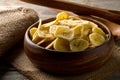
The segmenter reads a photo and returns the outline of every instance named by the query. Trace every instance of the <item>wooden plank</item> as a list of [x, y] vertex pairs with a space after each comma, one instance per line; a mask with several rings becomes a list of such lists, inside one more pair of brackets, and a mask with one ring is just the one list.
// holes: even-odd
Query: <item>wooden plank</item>
[[77, 3], [83, 4], [96, 7], [108, 9], [113, 10], [119, 10], [120, 12], [120, 0], [63, 0], [66, 1]]

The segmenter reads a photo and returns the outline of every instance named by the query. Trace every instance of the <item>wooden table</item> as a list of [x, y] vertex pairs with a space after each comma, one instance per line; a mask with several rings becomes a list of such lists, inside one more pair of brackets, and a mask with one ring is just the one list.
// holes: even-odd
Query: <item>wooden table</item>
[[[9, 63], [7, 63], [4, 59], [0, 58], [0, 80], [30, 80], [28, 79], [21, 74], [17, 71], [16, 70], [16, 69], [12, 67]], [[70, 0], [68, 1], [75, 2], [83, 4], [86, 4], [92, 6], [96, 6], [102, 8], [110, 9], [112, 10], [116, 10], [120, 11], [120, 0]], [[47, 15], [47, 13], [45, 13], [45, 10], [48, 10], [46, 9], [50, 10], [49, 9], [45, 7], [42, 7], [38, 5], [32, 4], [21, 2], [18, 1], [20, 0], [0, 0], [0, 7], [3, 7], [4, 5], [15, 6], [22, 6], [29, 7], [36, 10], [39, 14], [43, 14], [44, 12], [44, 15]], [[120, 73], [116, 72], [116, 73], [112, 75], [112, 76], [107, 79], [108, 80], [120, 80]], [[55, 16], [54, 15], [58, 13], [50, 11], [49, 12], [49, 16], [50, 15], [49, 17]], [[48, 18], [48, 17], [44, 16], [39, 16], [43, 19]], [[65, 0], [67, 1], [69, 0]]]

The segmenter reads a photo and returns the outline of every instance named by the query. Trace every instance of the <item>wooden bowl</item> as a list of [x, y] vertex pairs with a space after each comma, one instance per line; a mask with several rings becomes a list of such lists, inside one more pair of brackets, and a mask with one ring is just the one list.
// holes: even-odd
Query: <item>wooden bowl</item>
[[[39, 22], [37, 22], [28, 28], [25, 35], [24, 42], [24, 48], [25, 52], [30, 60], [36, 67], [40, 69], [51, 73], [60, 74], [75, 74], [82, 73], [88, 71], [95, 70], [99, 68], [108, 60], [111, 55], [114, 43], [114, 41], [110, 31], [105, 25], [100, 22], [87, 17], [81, 16], [82, 19], [84, 19], [92, 21], [96, 23], [100, 27], [104, 30], [104, 32], [110, 35], [108, 39], [105, 43], [100, 46], [90, 49], [84, 51], [74, 52], [63, 52], [47, 49], [46, 49], [43, 47], [37, 45], [32, 42], [30, 38], [29, 31], [32, 27], [37, 27]], [[55, 19], [53, 18], [49, 19], [46, 20], [42, 22], [44, 23], [48, 22]]]

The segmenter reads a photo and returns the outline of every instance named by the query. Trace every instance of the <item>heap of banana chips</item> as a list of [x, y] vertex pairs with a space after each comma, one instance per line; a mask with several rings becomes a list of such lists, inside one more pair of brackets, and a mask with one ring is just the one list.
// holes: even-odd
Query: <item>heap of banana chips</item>
[[[91, 21], [85, 20], [82, 19], [76, 16], [71, 16], [69, 15], [65, 12], [61, 12], [57, 14], [56, 19], [50, 22], [43, 24], [42, 23], [40, 19], [38, 27], [34, 27], [30, 29], [31, 40], [36, 44], [45, 47], [47, 49], [51, 49], [59, 51], [81, 51], [92, 48], [102, 45], [107, 39], [108, 38], [108, 34], [107, 34], [95, 23]], [[48, 44], [45, 46], [43, 46], [43, 44]]]

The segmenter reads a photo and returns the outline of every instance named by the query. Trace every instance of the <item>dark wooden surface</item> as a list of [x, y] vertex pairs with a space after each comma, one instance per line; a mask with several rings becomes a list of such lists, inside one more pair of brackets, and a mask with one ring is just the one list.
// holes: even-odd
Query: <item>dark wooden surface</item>
[[[30, 80], [28, 79], [21, 74], [11, 65], [4, 60], [5, 59], [0, 58], [0, 80]], [[74, 2], [73, 1], [78, 3], [78, 2], [80, 3], [89, 5], [94, 6], [105, 8], [109, 9], [116, 10], [120, 11], [120, 7], [119, 3], [120, 5], [120, 0], [68, 0], [70, 1]], [[26, 4], [28, 5], [24, 5], [25, 6], [30, 7], [34, 9], [39, 12], [41, 12], [38, 14], [43, 14], [43, 12], [46, 16], [48, 13], [45, 12], [44, 9], [48, 10], [46, 9], [48, 8], [40, 7], [40, 9], [38, 5], [30, 4]], [[120, 73], [118, 72], [117, 72], [111, 76], [107, 79], [105, 80], [120, 80]], [[7, 0], [8, 3], [7, 4], [9, 4], [9, 2], [13, 1], [14, 2], [10, 3], [10, 6], [12, 5], [16, 5], [21, 6], [21, 4], [20, 5], [17, 1], [16, 3], [17, 0]], [[51, 14], [57, 14], [54, 12], [49, 11], [49, 15], [50, 15], [49, 17], [50, 17], [54, 16]], [[6, 0], [0, 0], [0, 4], [4, 4], [5, 3], [1, 3], [5, 1]], [[47, 18], [48, 18], [48, 17], [44, 16], [40, 17], [44, 19]], [[0, 8], [4, 6], [2, 5], [0, 5]], [[42, 9], [43, 11], [40, 10]], [[23, 6], [24, 3], [22, 5]], [[112, 5], [114, 6], [111, 6]]]
[[30, 80], [28, 79], [22, 75], [17, 71], [16, 70], [15, 68], [14, 68], [8, 63], [4, 60], [0, 58], [0, 80]]

